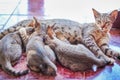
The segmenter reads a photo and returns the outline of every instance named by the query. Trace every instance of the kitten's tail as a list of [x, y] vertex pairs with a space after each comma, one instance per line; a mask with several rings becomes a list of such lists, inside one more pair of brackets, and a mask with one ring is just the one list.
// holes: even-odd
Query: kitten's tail
[[2, 65], [3, 70], [7, 73], [14, 76], [20, 76], [25, 75], [30, 71], [28, 69], [24, 70], [18, 71], [12, 67], [11, 63], [8, 61], [4, 67]]

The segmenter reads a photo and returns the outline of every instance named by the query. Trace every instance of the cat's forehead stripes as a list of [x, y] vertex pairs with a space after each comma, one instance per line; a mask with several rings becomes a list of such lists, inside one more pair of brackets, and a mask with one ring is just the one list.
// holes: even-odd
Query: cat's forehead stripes
[[104, 13], [102, 14], [98, 17], [95, 19], [98, 21], [103, 22], [101, 23], [106, 22], [110, 22], [111, 21], [109, 15], [109, 14]]
[[111, 21], [110, 18], [109, 14], [105, 13], [101, 15], [101, 18], [103, 22], [110, 22]]

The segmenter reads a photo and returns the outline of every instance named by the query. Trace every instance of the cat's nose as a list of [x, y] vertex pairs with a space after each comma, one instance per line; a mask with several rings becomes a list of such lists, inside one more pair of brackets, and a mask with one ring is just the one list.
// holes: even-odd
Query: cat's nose
[[101, 26], [103, 27], [101, 28], [105, 28], [106, 24], [105, 24]]

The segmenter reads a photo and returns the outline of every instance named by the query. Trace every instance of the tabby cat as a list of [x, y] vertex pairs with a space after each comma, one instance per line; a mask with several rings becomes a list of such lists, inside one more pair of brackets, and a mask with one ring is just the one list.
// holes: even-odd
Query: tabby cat
[[33, 71], [38, 72], [40, 72], [46, 75], [54, 75], [52, 76], [56, 75], [57, 68], [54, 63], [55, 61], [55, 57], [54, 52], [48, 47], [50, 46], [48, 46], [43, 43], [43, 39], [45, 34], [44, 33], [46, 32], [42, 32], [41, 28], [40, 23], [39, 24], [37, 20], [34, 16], [34, 19], [32, 23], [31, 21], [31, 26], [35, 27], [35, 32], [31, 34], [31, 35], [26, 46], [27, 62], [28, 67]]
[[[95, 20], [97, 22], [93, 23], [89, 23], [81, 24], [77, 22], [69, 20], [61, 19], [53, 19], [43, 20], [39, 20], [41, 27], [43, 31], [47, 31], [46, 30], [48, 26], [48, 25], [52, 25], [55, 24], [54, 28], [53, 30], [58, 32], [62, 32], [63, 35], [64, 33], [65, 38], [71, 43], [76, 44], [81, 43], [83, 44], [91, 50], [89, 51], [92, 51], [95, 55], [99, 57], [100, 56], [102, 55], [103, 56], [107, 59], [105, 60], [112, 63], [115, 61], [112, 58], [120, 57], [120, 53], [116, 52], [109, 48], [109, 30], [111, 29], [112, 25], [115, 20], [117, 16], [118, 12], [117, 10], [114, 10], [110, 13], [100, 13], [94, 9], [92, 9], [94, 14]], [[2, 38], [2, 37], [10, 32], [18, 31], [19, 27], [15, 27], [20, 25], [21, 26], [25, 27], [32, 21], [29, 19], [27, 20], [25, 20], [18, 23], [12, 27], [0, 33], [0, 38]], [[96, 35], [96, 31], [99, 29], [104, 30], [106, 30], [106, 36], [104, 37], [101, 36], [101, 38], [97, 33]], [[106, 54], [107, 56], [103, 55]], [[102, 34], [101, 32], [100, 36]]]
[[[0, 42], [0, 64], [3, 70], [7, 73], [11, 75], [17, 76], [21, 76], [26, 74], [28, 73], [28, 69], [19, 71], [13, 68], [12, 66], [14, 66], [17, 62], [20, 57], [21, 57], [22, 53], [23, 43], [25, 42], [22, 42], [27, 40], [24, 40], [24, 37], [23, 40], [21, 38], [24, 33], [24, 35], [26, 34], [28, 35], [31, 34], [32, 28], [26, 27], [27, 28], [22, 28], [18, 31], [13, 33], [8, 34], [1, 39]], [[26, 31], [30, 33], [27, 34]]]
[[53, 27], [48, 26], [47, 33], [50, 38], [48, 38], [46, 39], [46, 43], [49, 44], [49, 45], [54, 51], [57, 56], [58, 61], [64, 66], [72, 70], [73, 71], [83, 71], [88, 70], [94, 68], [94, 66], [98, 67], [102, 67], [106, 65], [106, 61], [101, 57], [97, 58], [93, 53], [86, 48], [83, 44], [73, 45], [64, 41], [67, 41], [64, 39], [63, 38], [65, 37], [58, 34], [57, 36], [61, 37], [60, 38], [63, 37], [62, 39], [64, 40], [59, 40], [57, 37], [56, 39], [56, 35], [53, 30]]

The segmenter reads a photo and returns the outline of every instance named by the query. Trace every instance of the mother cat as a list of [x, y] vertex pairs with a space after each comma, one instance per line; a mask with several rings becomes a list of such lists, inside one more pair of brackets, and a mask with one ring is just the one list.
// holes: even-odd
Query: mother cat
[[[110, 49], [108, 45], [109, 45], [109, 32], [111, 28], [113, 23], [115, 20], [117, 16], [118, 12], [119, 11], [115, 10], [110, 13], [100, 13], [94, 9], [92, 9], [94, 14], [95, 20], [97, 22], [93, 23], [89, 23], [81, 24], [77, 22], [69, 20], [61, 19], [55, 19], [43, 20], [39, 20], [41, 24], [43, 30], [46, 31], [46, 30], [48, 26], [48, 25], [52, 25], [55, 24], [55, 26], [53, 30], [56, 31], [62, 32], [67, 40], [74, 44], [77, 43], [77, 44], [80, 43], [84, 44], [86, 47], [90, 49], [90, 51], [92, 51], [97, 57], [101, 56], [105, 56], [103, 57], [105, 58], [107, 62], [109, 62], [113, 63], [115, 61], [111, 58], [118, 57], [120, 57], [120, 53], [114, 51]], [[5, 35], [11, 32], [17, 31], [17, 30], [21, 28], [19, 27], [15, 27], [17, 26], [21, 26], [25, 27], [29, 25], [28, 24], [32, 21], [28, 19], [29, 20], [25, 20], [20, 22], [8, 29], [3, 31], [3, 32], [0, 33], [0, 38], [1, 38]], [[104, 37], [101, 36], [104, 35], [100, 32], [98, 33], [101, 33], [100, 36], [97, 34], [98, 29], [105, 30], [106, 28], [106, 33], [108, 34]]]

